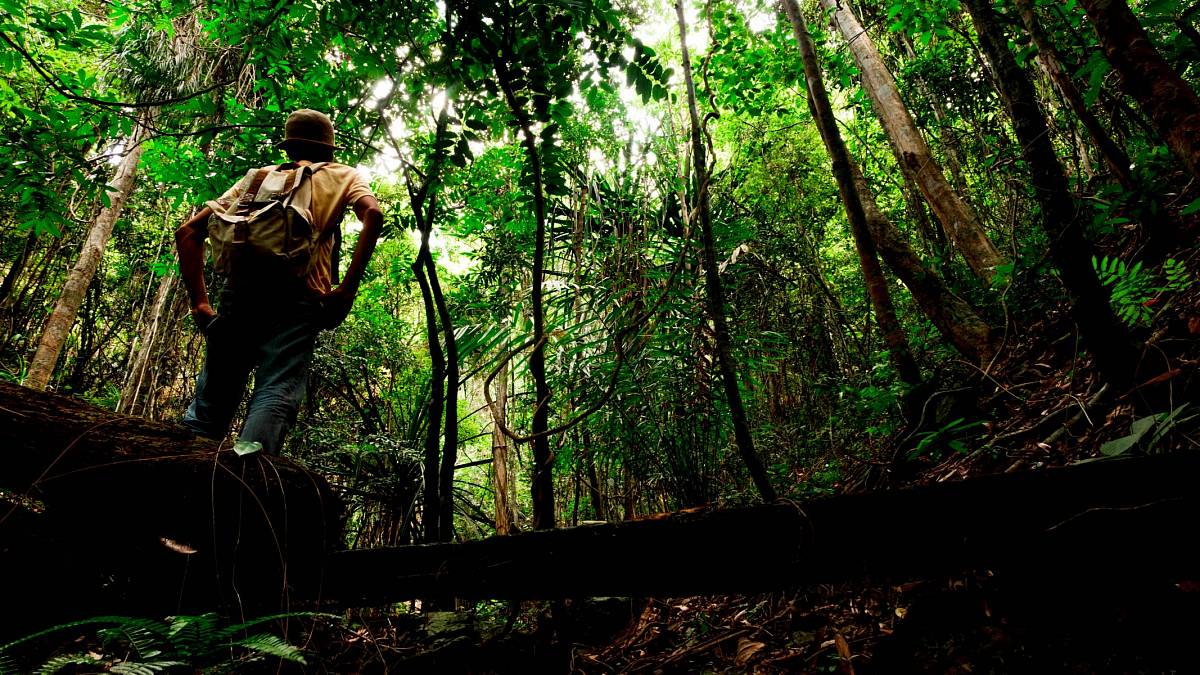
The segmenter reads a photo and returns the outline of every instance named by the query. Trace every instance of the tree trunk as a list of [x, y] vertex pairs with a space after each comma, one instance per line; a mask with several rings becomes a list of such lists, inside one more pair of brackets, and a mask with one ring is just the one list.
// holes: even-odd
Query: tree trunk
[[115, 223], [121, 214], [125, 203], [134, 190], [136, 170], [144, 149], [144, 141], [149, 138], [150, 132], [142, 122], [151, 122], [156, 115], [156, 109], [147, 109], [126, 142], [125, 152], [115, 171], [111, 184], [113, 189], [107, 192], [108, 206], [102, 208], [92, 223], [76, 264], [69, 274], [56, 304], [46, 324], [24, 383], [31, 388], [45, 389], [48, 385], [66, 340], [75, 323], [77, 314], [98, 267]]
[[1125, 190], [1135, 193], [1136, 189], [1130, 167], [1130, 159], [1107, 132], [1086, 104], [1081, 93], [1062, 64], [1056, 45], [1044, 29], [1037, 17], [1031, 0], [1014, 0], [1025, 27], [1038, 49], [1037, 59], [1073, 112], [1083, 125], [1093, 143], [1100, 152], [1114, 177]]
[[867, 91], [881, 124], [886, 132], [902, 172], [910, 176], [918, 186], [955, 247], [960, 251], [975, 274], [986, 283], [994, 276], [996, 267], [1006, 262], [1003, 256], [989, 238], [979, 217], [965, 200], [950, 185], [925, 140], [919, 131], [899, 93], [895, 82], [870, 37], [846, 4], [833, 0], [821, 0], [822, 7], [832, 15], [832, 20], [848, 43], [861, 73], [863, 88]]
[[496, 379], [497, 395], [493, 406], [490, 411], [493, 418], [492, 443], [492, 455], [493, 487], [495, 506], [495, 529], [497, 535], [507, 535], [513, 531], [512, 511], [509, 505], [509, 479], [508, 440], [501, 430], [501, 425], [507, 425], [508, 371], [508, 364], [502, 364]]
[[875, 245], [869, 229], [862, 199], [855, 183], [850, 159], [836, 122], [816, 57], [815, 47], [798, 10], [791, 0], [785, 0], [785, 8], [792, 23], [805, 69], [808, 105], [830, 157], [834, 174], [851, 229], [868, 293], [891, 360], [902, 381], [913, 386], [921, 382], [920, 374], [909, 348], [906, 337], [897, 319], [886, 281], [877, 258]]
[[682, 0], [675, 0], [681, 43], [683, 76], [686, 88], [691, 127], [693, 183], [700, 221], [708, 312], [713, 323], [718, 362], [725, 395], [731, 416], [737, 448], [762, 499], [767, 502], [775, 501], [776, 494], [754, 445], [738, 382], [725, 310], [725, 298], [717, 264], [711, 218], [708, 168], [688, 49], [686, 43], [686, 24]]
[[870, 234], [880, 255], [891, 270], [909, 290], [916, 304], [944, 338], [962, 354], [974, 363], [984, 366], [990, 361], [995, 351], [994, 338], [990, 327], [974, 308], [953, 292], [937, 274], [926, 266], [912, 249], [906, 237], [896, 229], [878, 207], [874, 195], [857, 165], [851, 162], [851, 168]]
[[[426, 243], [424, 247], [424, 261], [431, 293], [441, 325], [441, 329], [445, 350], [445, 379], [443, 443], [440, 477], [441, 484], [440, 492], [439, 540], [445, 542], [452, 541], [454, 534], [454, 511], [453, 490], [454, 468], [457, 461], [458, 435], [458, 401], [459, 369], [458, 354], [453, 324], [437, 275], [436, 267]], [[426, 217], [432, 219], [432, 214], [427, 212]], [[426, 226], [433, 225], [430, 219]]]
[[0, 308], [6, 308], [9, 304], [16, 281], [20, 276], [37, 241], [37, 234], [35, 229], [31, 228], [17, 257], [12, 263], [3, 280], [0, 284]]
[[439, 445], [445, 396], [445, 360], [438, 335], [436, 312], [423, 259], [428, 249], [428, 233], [422, 233], [422, 244], [416, 259], [411, 266], [417, 279], [422, 296], [426, 321], [426, 333], [431, 362], [430, 382], [431, 386], [430, 398], [427, 410], [427, 424], [424, 442], [423, 475], [423, 497], [422, 526], [425, 543], [433, 543], [439, 541], [441, 530], [439, 523], [442, 511], [441, 504], [439, 463], [440, 451]]
[[722, 510], [694, 510], [627, 521], [494, 538], [460, 544], [352, 551], [332, 555], [323, 596], [341, 604], [379, 604], [432, 594], [476, 598], [549, 598], [598, 596], [677, 597], [705, 594], [765, 592], [807, 585], [864, 579], [900, 581], [976, 569], [1079, 575], [1086, 568], [1106, 577], [1194, 573], [1200, 556], [1188, 537], [1200, 512], [1200, 497], [1193, 486], [1200, 458], [1181, 453], [1173, 456], [1120, 460], [939, 483], [903, 490], [837, 496], [796, 504], [786, 503]]
[[127, 366], [127, 375], [117, 407], [117, 412], [127, 414], [145, 414], [144, 408], [140, 413], [138, 404], [143, 390], [152, 390], [158, 374], [148, 367], [164, 336], [164, 330], [167, 319], [167, 312], [178, 278], [173, 272], [169, 272], [161, 278], [148, 316], [144, 320], [136, 349]]
[[1139, 105], [1168, 147], [1194, 177], [1200, 178], [1200, 99], [1190, 85], [1178, 75], [1162, 57], [1124, 0], [1080, 0], [1096, 32], [1107, 57], [1119, 74], [1124, 89]]
[[1022, 147], [1022, 156], [1029, 167], [1032, 187], [1042, 211], [1043, 225], [1050, 241], [1050, 253], [1070, 298], [1071, 311], [1086, 346], [1094, 356], [1100, 376], [1119, 390], [1131, 384], [1138, 357], [1125, 329], [1109, 305], [1108, 295], [1098, 280], [1090, 262], [1092, 247], [1083, 234], [1081, 215], [1086, 213], [1071, 196], [1062, 166], [1054, 152], [1045, 118], [1038, 105], [1032, 83], [1009, 50], [1006, 36], [1001, 32], [989, 0], [965, 0], [964, 4], [973, 20], [982, 50], [994, 69], [999, 92], [1011, 119], [1015, 136]]

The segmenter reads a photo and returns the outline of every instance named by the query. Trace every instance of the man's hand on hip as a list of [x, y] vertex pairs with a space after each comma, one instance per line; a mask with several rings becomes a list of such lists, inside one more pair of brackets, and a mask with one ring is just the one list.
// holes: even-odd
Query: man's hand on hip
[[194, 306], [191, 311], [192, 317], [196, 325], [201, 332], [206, 334], [208, 328], [217, 315], [208, 302], [201, 302]]
[[320, 321], [321, 327], [325, 329], [333, 329], [340, 325], [348, 315], [353, 305], [356, 295], [356, 289], [344, 283], [320, 297], [321, 312]]

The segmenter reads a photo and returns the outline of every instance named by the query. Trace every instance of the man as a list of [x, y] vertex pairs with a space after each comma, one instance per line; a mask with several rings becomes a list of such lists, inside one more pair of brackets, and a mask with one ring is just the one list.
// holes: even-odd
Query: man
[[[285, 125], [285, 138], [279, 145], [292, 161], [278, 169], [282, 170], [317, 164], [311, 176], [312, 256], [306, 271], [299, 274], [290, 269], [261, 264], [230, 274], [216, 311], [211, 307], [204, 279], [204, 245], [213, 208], [207, 206], [176, 230], [176, 239], [181, 274], [191, 301], [193, 319], [206, 337], [206, 358], [197, 380], [195, 397], [182, 421], [199, 434], [219, 440], [225, 436], [242, 397], [251, 371], [255, 372], [254, 389], [236, 449], [240, 454], [260, 450], [277, 454], [293, 422], [304, 394], [308, 370], [318, 330], [339, 326], [349, 312], [382, 226], [382, 212], [368, 185], [351, 166], [333, 163], [334, 139], [333, 125], [325, 114], [307, 109], [291, 113]], [[343, 282], [331, 290], [334, 232], [346, 207], [352, 207], [363, 228]], [[247, 192], [255, 193], [259, 187], [248, 176], [212, 203], [226, 210]]]

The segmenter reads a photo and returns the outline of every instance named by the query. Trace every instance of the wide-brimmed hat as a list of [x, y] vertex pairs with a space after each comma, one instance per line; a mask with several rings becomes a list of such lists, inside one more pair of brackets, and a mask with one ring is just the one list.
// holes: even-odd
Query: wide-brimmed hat
[[334, 131], [332, 123], [329, 117], [323, 113], [312, 109], [302, 109], [291, 113], [288, 118], [285, 125], [285, 137], [276, 147], [283, 147], [290, 144], [307, 144], [321, 146], [337, 150], [344, 149], [334, 143]]

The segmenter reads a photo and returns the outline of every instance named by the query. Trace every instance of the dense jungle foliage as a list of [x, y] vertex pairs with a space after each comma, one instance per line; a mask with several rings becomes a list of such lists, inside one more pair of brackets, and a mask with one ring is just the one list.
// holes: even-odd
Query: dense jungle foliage
[[[314, 107], [334, 119], [342, 161], [368, 176], [385, 213], [384, 231], [348, 321], [321, 336], [305, 402], [285, 452], [326, 475], [348, 504], [350, 547], [472, 539], [523, 530], [629, 518], [687, 507], [806, 497], [1097, 457], [1191, 448], [1198, 308], [1195, 227], [1200, 205], [1199, 3], [1180, 0], [785, 0], [778, 5], [758, 0], [459, 0], [362, 3], [348, 0], [0, 0], [0, 377], [156, 420], [176, 421], [191, 398], [203, 351], [174, 257], [174, 229], [250, 169], [283, 161], [277, 146], [288, 111]], [[360, 227], [348, 214], [341, 246], [344, 267]]]

